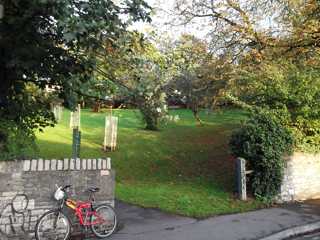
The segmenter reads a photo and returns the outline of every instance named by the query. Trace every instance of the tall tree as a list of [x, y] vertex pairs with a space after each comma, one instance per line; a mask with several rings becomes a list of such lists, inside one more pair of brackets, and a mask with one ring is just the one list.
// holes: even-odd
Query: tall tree
[[160, 120], [166, 113], [166, 100], [165, 87], [173, 74], [174, 68], [169, 62], [167, 58], [153, 45], [149, 39], [144, 39], [144, 36], [136, 32], [132, 32], [127, 34], [117, 42], [113, 44], [106, 42], [104, 51], [100, 53], [98, 59], [99, 63], [97, 69], [98, 74], [103, 81], [114, 84], [117, 88], [116, 93], [121, 95], [126, 96], [127, 102], [136, 106], [142, 114], [147, 130], [157, 130]]
[[296, 134], [298, 141], [309, 143], [314, 146], [319, 146], [320, 135], [319, 108], [320, 98], [319, 94], [320, 14], [320, 2], [316, 0], [284, 0], [274, 1], [232, 0], [204, 1], [194, 0], [188, 1], [178, 0], [176, 9], [182, 23], [187, 23], [200, 19], [207, 24], [206, 27], [211, 38], [211, 50], [217, 55], [231, 55], [234, 64], [233, 85], [231, 95], [233, 100], [245, 106], [252, 106], [266, 109], [276, 112], [277, 116], [282, 119], [284, 124], [291, 128]]
[[319, 32], [320, 20], [319, 9], [320, 11], [320, 4], [318, 0], [280, 0], [276, 1], [268, 0], [219, 0], [215, 1], [209, 0], [193, 0], [187, 1], [181, 0], [177, 0], [175, 11], [179, 24], [189, 24], [195, 22], [201, 25], [203, 30], [207, 31], [208, 35], [212, 41], [212, 47], [218, 54], [222, 52], [227, 52], [236, 58], [251, 49], [255, 49], [260, 53], [269, 47], [276, 48], [279, 56], [285, 53], [299, 49], [311, 50], [320, 46], [320, 36]]
[[[16, 129], [22, 129], [26, 135], [32, 137], [34, 129], [53, 123], [53, 117], [46, 103], [42, 101], [41, 97], [35, 96], [27, 89], [28, 84], [32, 84], [42, 90], [47, 86], [55, 88], [70, 106], [74, 102], [77, 89], [90, 78], [95, 66], [94, 53], [105, 39], [115, 40], [125, 31], [129, 22], [140, 20], [149, 20], [149, 6], [142, 0], [129, 0], [121, 4], [116, 4], [111, 0], [1, 0], [4, 7], [4, 15], [0, 23], [0, 51], [1, 55], [0, 62], [0, 74], [1, 78], [0, 93], [0, 121], [9, 123], [11, 132], [0, 127], [0, 140], [2, 148], [8, 144], [9, 135]], [[92, 54], [88, 55], [88, 49]]]
[[217, 102], [218, 98], [222, 96], [228, 83], [229, 75], [231, 75], [231, 66], [225, 57], [216, 57], [209, 52], [208, 45], [205, 41], [199, 39], [191, 35], [183, 35], [176, 43], [170, 54], [173, 59], [173, 61], [177, 67], [177, 73], [170, 84], [170, 95], [175, 95], [185, 102], [188, 108], [192, 111], [195, 118], [201, 126], [202, 122], [199, 116], [200, 109], [204, 107], [213, 107]]

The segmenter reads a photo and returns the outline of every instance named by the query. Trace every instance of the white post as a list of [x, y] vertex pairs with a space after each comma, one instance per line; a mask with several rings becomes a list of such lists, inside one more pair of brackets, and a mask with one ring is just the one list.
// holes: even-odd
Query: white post
[[103, 145], [104, 150], [107, 151], [109, 148], [112, 152], [113, 151], [116, 149], [117, 141], [117, 133], [118, 121], [118, 117], [114, 117], [106, 116], [105, 119], [105, 133]]
[[237, 186], [237, 190], [239, 198], [244, 201], [247, 200], [246, 183], [246, 160], [242, 158], [237, 158], [236, 162], [236, 166]]
[[81, 116], [81, 108], [79, 103], [77, 110], [76, 108], [76, 111], [70, 113], [70, 128], [78, 128], [80, 131], [80, 127], [81, 121], [80, 122]]
[[112, 132], [111, 145], [111, 149], [114, 150], [116, 149], [117, 139], [117, 132], [118, 118], [116, 117], [111, 117], [113, 118], [112, 121]]
[[70, 120], [69, 127], [72, 128], [73, 128], [73, 124], [74, 120], [73, 121], [74, 115], [73, 117], [74, 113], [75, 112], [70, 112]]

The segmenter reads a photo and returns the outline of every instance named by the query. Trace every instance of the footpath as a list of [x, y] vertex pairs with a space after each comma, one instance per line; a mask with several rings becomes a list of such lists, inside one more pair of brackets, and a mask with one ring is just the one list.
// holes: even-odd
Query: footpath
[[110, 238], [110, 240], [254, 240], [263, 238], [286, 229], [320, 221], [320, 205], [316, 203], [298, 203], [280, 206], [275, 208], [264, 209], [245, 213], [212, 217], [204, 220], [200, 220], [167, 214], [154, 209], [146, 209], [131, 205], [118, 201], [116, 204], [116, 209], [119, 219], [121, 229]]

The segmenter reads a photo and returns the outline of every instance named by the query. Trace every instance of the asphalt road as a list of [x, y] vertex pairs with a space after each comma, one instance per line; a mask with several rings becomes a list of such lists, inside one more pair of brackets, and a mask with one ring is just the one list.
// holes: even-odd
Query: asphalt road
[[255, 240], [286, 229], [320, 220], [320, 213], [319, 206], [307, 204], [294, 204], [239, 214], [212, 217], [204, 220], [198, 220], [164, 213], [154, 209], [146, 209], [131, 205], [121, 202], [117, 202], [116, 207], [119, 217], [120, 222], [123, 228], [108, 239], [110, 240]]

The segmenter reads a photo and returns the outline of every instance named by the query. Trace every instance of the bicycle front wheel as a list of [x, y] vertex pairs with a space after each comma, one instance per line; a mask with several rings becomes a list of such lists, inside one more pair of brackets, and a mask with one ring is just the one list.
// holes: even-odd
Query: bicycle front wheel
[[68, 218], [62, 212], [58, 210], [51, 210], [42, 215], [40, 219], [37, 222], [35, 232], [35, 236], [37, 240], [66, 240], [69, 238], [71, 226], [70, 228], [70, 222]]
[[91, 229], [95, 236], [99, 238], [104, 238], [110, 236], [115, 231], [117, 224], [117, 218], [116, 214], [114, 210], [111, 206], [104, 204], [105, 205], [101, 205], [94, 209], [94, 213], [91, 217]]

